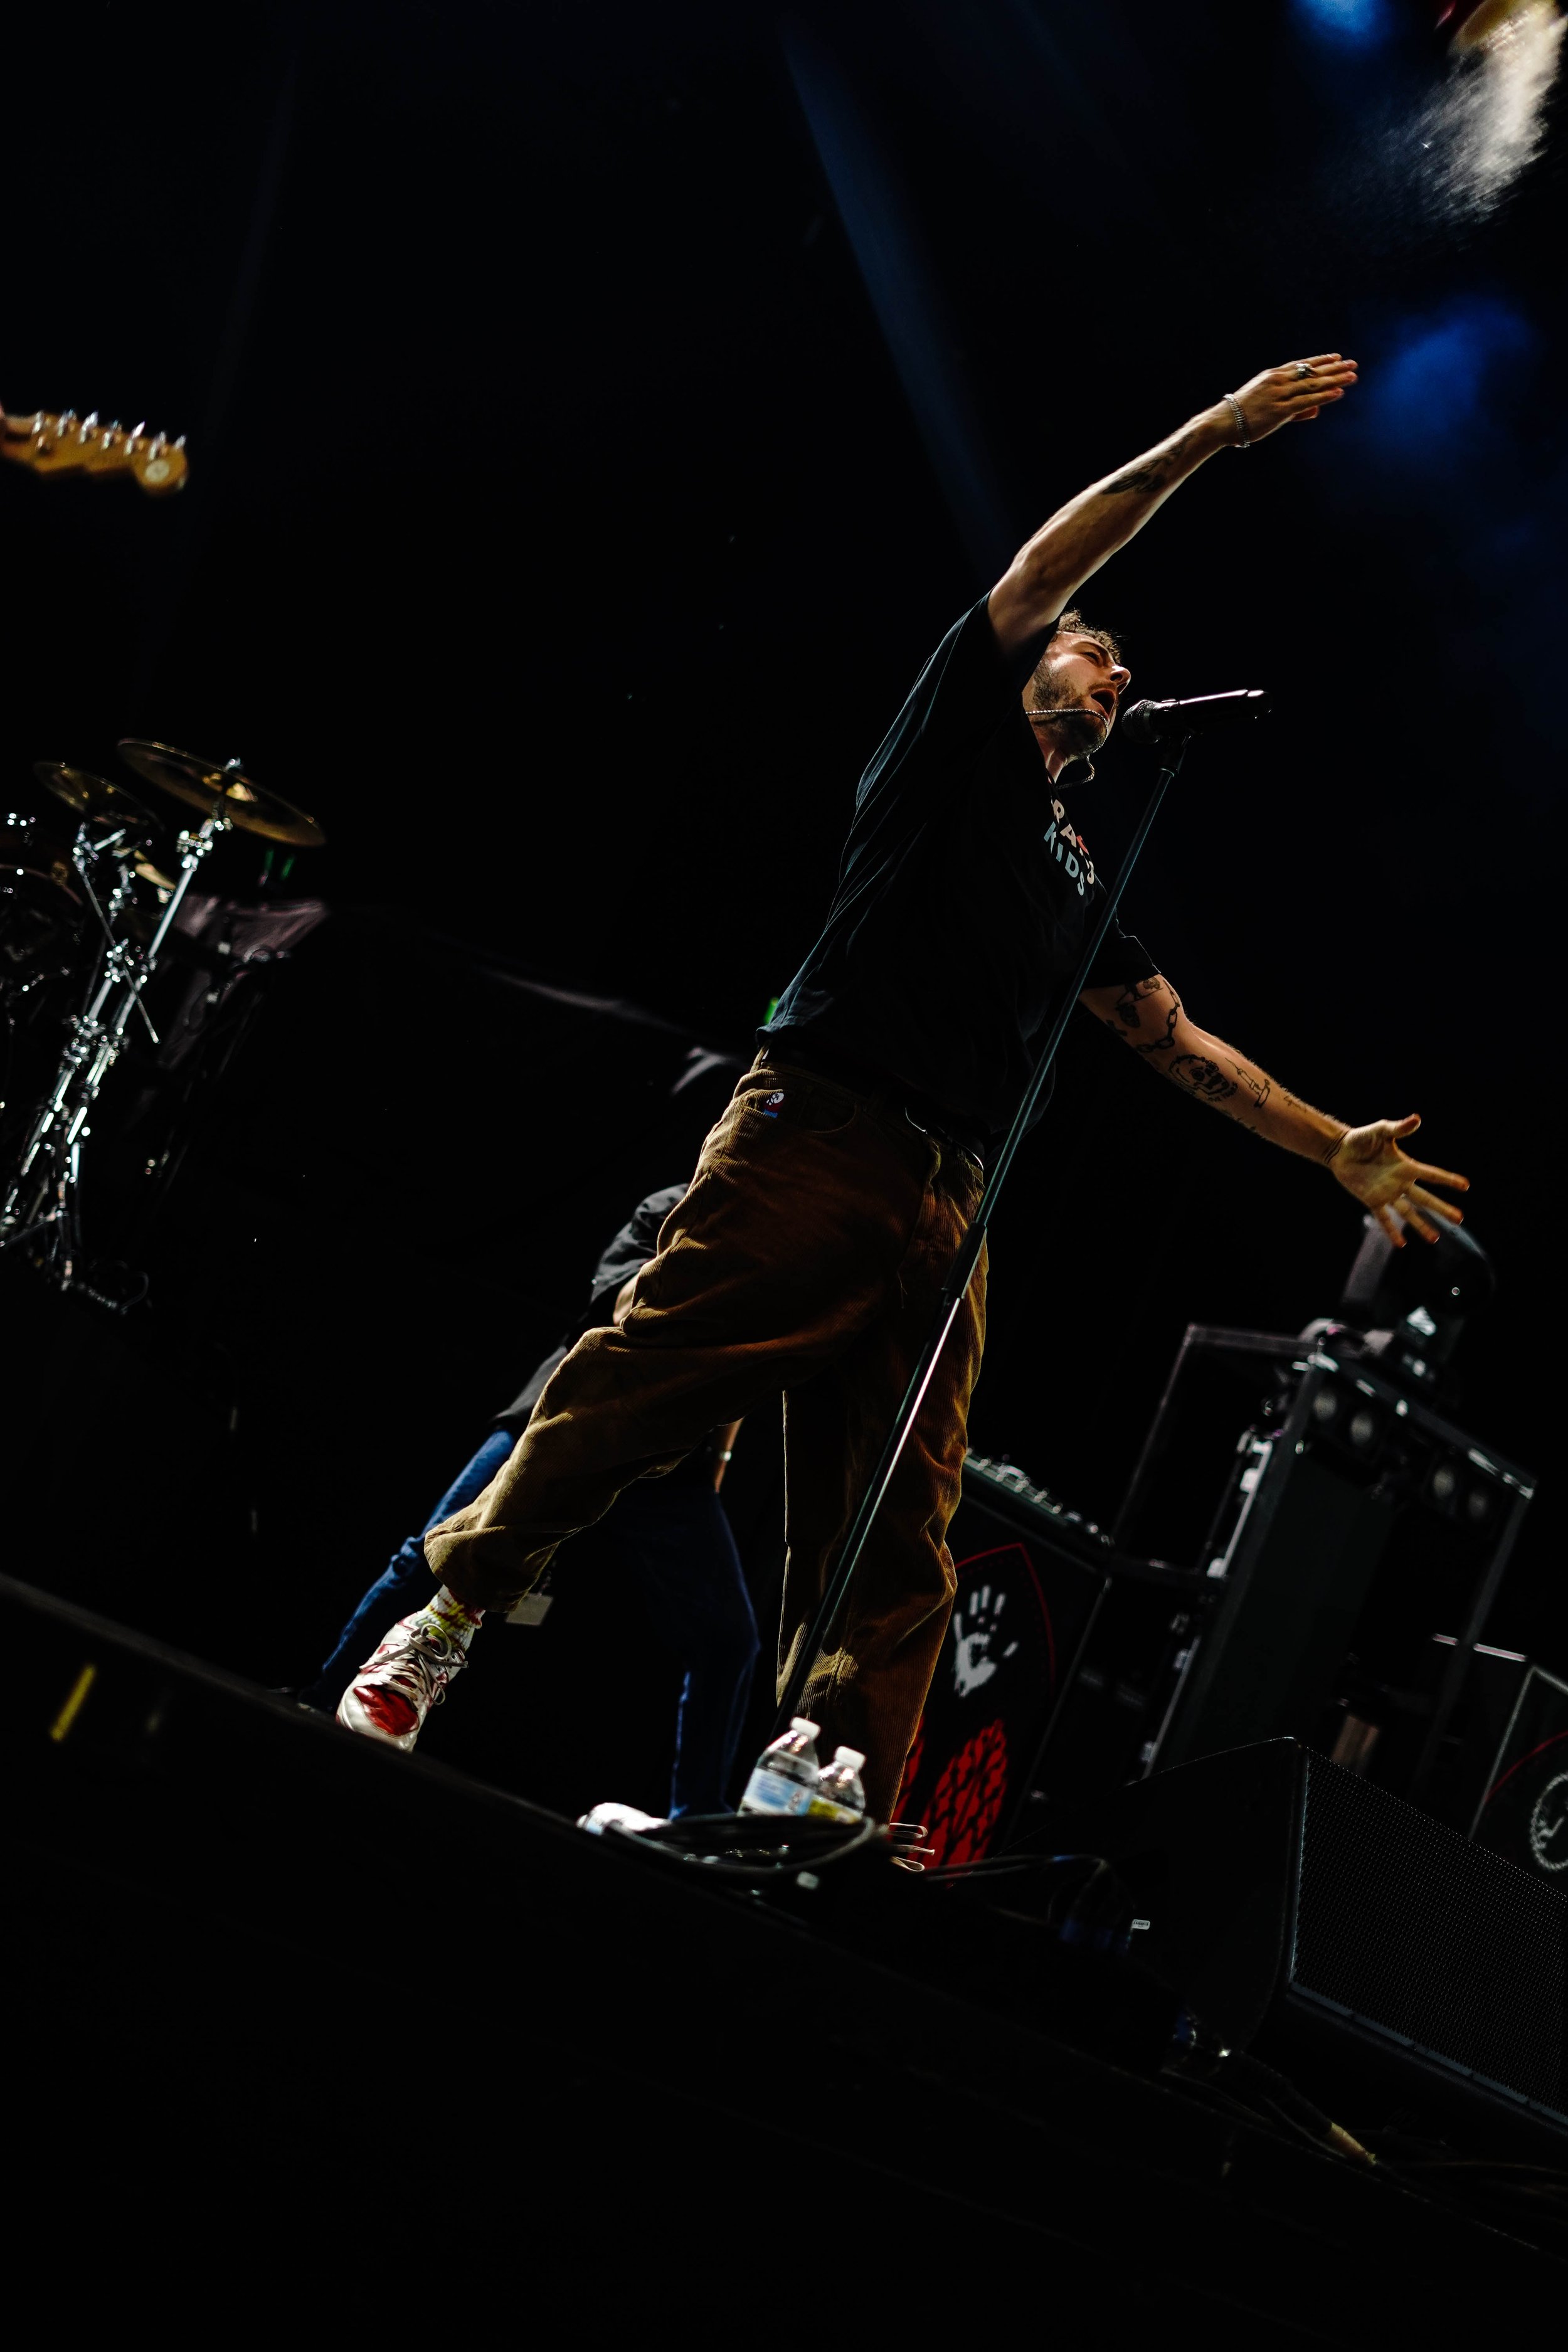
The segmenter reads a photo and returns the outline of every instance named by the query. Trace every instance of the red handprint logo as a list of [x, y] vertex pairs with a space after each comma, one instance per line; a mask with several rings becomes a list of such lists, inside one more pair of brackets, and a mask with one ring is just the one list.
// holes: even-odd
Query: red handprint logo
[[942, 1769], [925, 1814], [933, 1862], [941, 1865], [977, 1860], [987, 1852], [1004, 1808], [1007, 1781], [1007, 1750], [1004, 1721], [999, 1717], [975, 1733]]

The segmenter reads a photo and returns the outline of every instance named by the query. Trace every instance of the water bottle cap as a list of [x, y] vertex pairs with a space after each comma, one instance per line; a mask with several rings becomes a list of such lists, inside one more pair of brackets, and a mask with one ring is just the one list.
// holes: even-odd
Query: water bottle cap
[[791, 1728], [795, 1732], [807, 1736], [815, 1739], [820, 1727], [816, 1723], [808, 1718], [797, 1716], [792, 1719]]
[[837, 1750], [833, 1760], [836, 1765], [845, 1765], [858, 1772], [866, 1761], [865, 1754], [846, 1746], [839, 1746]]

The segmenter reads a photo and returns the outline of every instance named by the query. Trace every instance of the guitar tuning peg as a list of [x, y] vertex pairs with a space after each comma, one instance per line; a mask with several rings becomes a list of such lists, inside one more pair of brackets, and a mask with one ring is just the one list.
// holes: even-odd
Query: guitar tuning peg
[[130, 437], [133, 439], [138, 438], [145, 433], [146, 420], [142, 419], [132, 429]]
[[184, 450], [186, 445], [186, 436], [181, 434], [171, 446], [176, 449]]
[[75, 411], [68, 409], [61, 414], [58, 421], [61, 433], [75, 425], [78, 421]]
[[84, 436], [97, 426], [99, 423], [99, 414], [95, 411], [88, 415], [82, 421], [80, 430]]

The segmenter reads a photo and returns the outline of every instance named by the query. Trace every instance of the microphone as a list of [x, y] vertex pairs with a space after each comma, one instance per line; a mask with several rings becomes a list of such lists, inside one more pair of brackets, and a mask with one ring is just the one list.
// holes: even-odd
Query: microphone
[[1271, 701], [1266, 690], [1254, 688], [1187, 698], [1143, 699], [1132, 706], [1122, 717], [1123, 731], [1134, 740], [1148, 743], [1173, 742], [1194, 734], [1223, 730], [1267, 716]]

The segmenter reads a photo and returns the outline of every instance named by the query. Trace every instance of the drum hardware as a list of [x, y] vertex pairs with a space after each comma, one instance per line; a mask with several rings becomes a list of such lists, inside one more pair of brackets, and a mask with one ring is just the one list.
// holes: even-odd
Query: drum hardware
[[[159, 829], [148, 811], [119, 785], [58, 763], [39, 763], [36, 771], [44, 786], [72, 807], [80, 819], [70, 865], [100, 936], [82, 1010], [68, 1019], [67, 1039], [48, 1093], [37, 1106], [0, 1208], [0, 1252], [46, 1241], [48, 1269], [62, 1288], [78, 1288], [109, 1305], [129, 1305], [91, 1288], [79, 1271], [81, 1150], [103, 1081], [121, 1053], [132, 1014], [140, 1015], [155, 1046], [159, 1038], [142, 998], [198, 870], [226, 833], [239, 829], [300, 846], [319, 845], [325, 838], [320, 826], [292, 804], [256, 785], [237, 758], [218, 765], [163, 745], [127, 738], [119, 747], [129, 766], [161, 791], [201, 811], [201, 822], [178, 835], [179, 873], [173, 877], [143, 856], [147, 836]], [[163, 902], [149, 936], [134, 897], [138, 878], [152, 881]], [[101, 898], [92, 877], [109, 859], [113, 881]]]
[[[11, 811], [0, 825], [0, 897], [13, 906], [26, 905], [36, 909], [39, 921], [31, 927], [35, 931], [62, 927], [72, 933], [79, 927], [81, 909], [69, 852], [41, 828], [37, 820]], [[14, 942], [8, 935], [11, 926], [0, 922], [0, 956], [14, 962], [24, 950], [25, 943]]]
[[[79, 833], [73, 859], [89, 908], [103, 938], [99, 956], [106, 954], [111, 963], [116, 953], [148, 945], [151, 929], [133, 900], [133, 879], [138, 870], [134, 851], [135, 835], [128, 828], [119, 827], [106, 836], [91, 839], [84, 824]], [[112, 861], [112, 884], [105, 908], [94, 889], [90, 868], [107, 857]], [[134, 1005], [155, 1049], [161, 1040], [139, 995]], [[99, 978], [99, 966], [94, 963], [93, 982]]]
[[59, 762], [40, 761], [34, 762], [33, 773], [40, 784], [81, 819], [102, 819], [122, 826], [139, 828], [145, 836], [163, 830], [153, 814], [125, 788], [91, 772]]
[[272, 841], [300, 846], [321, 846], [325, 837], [316, 822], [289, 803], [258, 787], [237, 759], [219, 767], [166, 745], [124, 738], [118, 747], [127, 764], [145, 781], [186, 803], [208, 814], [222, 808], [226, 824]]

